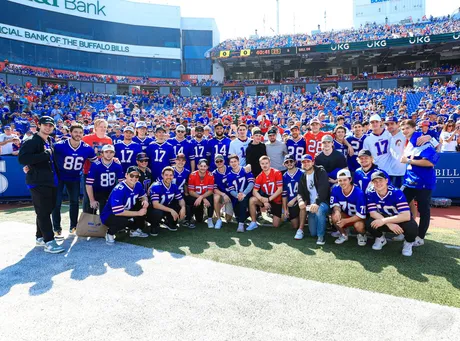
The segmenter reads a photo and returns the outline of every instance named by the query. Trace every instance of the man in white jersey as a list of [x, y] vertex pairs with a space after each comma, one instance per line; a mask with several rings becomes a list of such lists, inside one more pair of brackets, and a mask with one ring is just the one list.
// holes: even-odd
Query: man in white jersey
[[375, 114], [370, 117], [370, 122], [372, 131], [364, 141], [363, 148], [370, 151], [374, 160], [374, 163], [381, 169], [388, 173], [391, 166], [392, 158], [390, 151], [390, 143], [391, 135], [383, 126], [381, 117], [377, 114]]
[[251, 141], [247, 136], [248, 129], [246, 124], [240, 124], [237, 129], [238, 134], [237, 138], [231, 141], [229, 149], [229, 155], [236, 154], [239, 158], [241, 168], [242, 167], [246, 166], [246, 150], [248, 146]]
[[406, 138], [402, 132], [400, 131], [398, 121], [396, 117], [387, 117], [385, 121], [385, 125], [387, 129], [391, 136], [389, 148], [390, 148], [391, 159], [389, 167], [386, 171], [390, 177], [391, 184], [397, 188], [401, 188], [403, 179], [406, 171], [407, 165], [400, 162], [401, 157], [404, 155], [404, 151], [406, 143]]

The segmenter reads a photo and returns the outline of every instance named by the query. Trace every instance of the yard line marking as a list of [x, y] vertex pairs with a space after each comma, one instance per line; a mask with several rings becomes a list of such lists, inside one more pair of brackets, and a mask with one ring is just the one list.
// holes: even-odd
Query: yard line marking
[[443, 245], [447, 248], [460, 250], [460, 246], [448, 245]]

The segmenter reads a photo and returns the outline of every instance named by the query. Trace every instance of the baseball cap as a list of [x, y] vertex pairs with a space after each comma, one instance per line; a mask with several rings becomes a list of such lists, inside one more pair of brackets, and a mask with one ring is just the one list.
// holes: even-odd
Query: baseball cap
[[385, 123], [389, 122], [393, 122], [398, 123], [398, 119], [397, 118], [393, 116], [394, 117], [386, 117], [385, 122]]
[[277, 134], [278, 132], [279, 131], [275, 128], [271, 128], [270, 130], [269, 128], [268, 135]]
[[371, 177], [371, 181], [372, 181], [379, 178], [383, 179], [387, 179], [387, 175], [383, 172], [380, 170], [378, 170], [374, 172]]
[[256, 127], [252, 129], [252, 135], [258, 135], [256, 134], [261, 135], [262, 133], [262, 131], [260, 130], [261, 129]]
[[186, 157], [184, 153], [178, 153], [176, 156], [176, 160], [179, 159], [181, 159], [186, 160]]
[[315, 123], [321, 124], [321, 122], [318, 118], [314, 118], [310, 120], [310, 125], [311, 125]]
[[4, 126], [4, 129], [10, 129], [12, 128], [8, 125]]
[[[42, 116], [39, 120], [39, 124], [51, 124], [55, 126], [55, 122], [53, 118], [49, 116]], [[5, 127], [6, 129], [6, 126]]]
[[216, 154], [214, 160], [224, 160], [224, 156], [221, 154]]
[[328, 135], [324, 135], [321, 140], [321, 142], [333, 142], [333, 140], [332, 136]]
[[310, 161], [314, 161], [314, 159], [311, 155], [307, 154], [306, 154], [302, 156], [301, 160], [302, 162], [305, 161], [309, 160]]
[[215, 124], [214, 127], [214, 128], [219, 127], [223, 127], [223, 124], [219, 122], [220, 123]]
[[351, 172], [347, 169], [343, 169], [338, 172], [337, 176], [338, 180], [340, 178], [348, 178], [352, 177], [351, 174]]
[[300, 128], [296, 125], [292, 125], [294, 126], [290, 127], [291, 132], [294, 128], [295, 129], [300, 130]]
[[425, 126], [429, 127], [430, 125], [431, 124], [427, 121], [422, 121], [422, 123], [421, 121], [419, 125], [422, 127]]
[[138, 153], [136, 157], [136, 160], [144, 160], [149, 159], [149, 158], [145, 152], [140, 152], [142, 153]]
[[111, 151], [115, 152], [115, 149], [113, 145], [109, 144], [105, 145], [102, 148], [102, 152], [107, 151]]
[[200, 164], [205, 163], [207, 166], [208, 164], [208, 163], [207, 159], [200, 159], [198, 163], [198, 165], [202, 165]]
[[163, 127], [159, 125], [159, 127], [158, 125], [155, 129], [155, 133], [158, 133], [156, 132], [160, 131], [166, 132], [165, 128], [163, 128]]
[[138, 167], [136, 166], [132, 166], [128, 167], [128, 168], [126, 172], [126, 174], [131, 174], [129, 173], [135, 172], [140, 173], [140, 171]]
[[286, 155], [285, 155], [284, 159], [284, 163], [286, 163], [288, 161], [295, 161], [295, 158], [292, 156], [294, 155], [288, 154]]
[[195, 129], [196, 132], [199, 131], [203, 132], [204, 131], [204, 127], [202, 126], [196, 126]]
[[147, 125], [145, 121], [137, 121], [135, 127], [138, 128], [147, 127]]
[[367, 156], [371, 157], [372, 155], [370, 151], [365, 149], [363, 149], [359, 151], [358, 156], [359, 157], [363, 156]]
[[375, 114], [371, 116], [369, 120], [369, 122], [376, 121], [377, 121], [381, 122], [382, 120], [380, 116], [381, 115]]
[[179, 125], [176, 127], [176, 131], [184, 131], [185, 133], [186, 129], [185, 126], [181, 125]]
[[134, 128], [131, 126], [127, 126], [124, 128], [124, 132], [129, 131], [131, 131], [133, 134], [135, 132]]

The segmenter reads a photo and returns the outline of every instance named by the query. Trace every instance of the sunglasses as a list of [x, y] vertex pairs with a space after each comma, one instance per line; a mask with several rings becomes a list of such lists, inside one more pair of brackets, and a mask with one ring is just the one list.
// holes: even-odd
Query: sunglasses
[[294, 161], [292, 160], [289, 160], [285, 161], [285, 163], [290, 164], [290, 163], [294, 163]]
[[225, 162], [222, 160], [216, 160], [215, 163], [218, 164]]
[[142, 159], [144, 160], [137, 160], [142, 163], [148, 162], [148, 160], [146, 159]]
[[449, 124], [449, 125], [446, 126], [448, 127], [454, 127], [454, 125], [453, 124]]
[[132, 178], [137, 178], [137, 180], [140, 176], [141, 175], [129, 174], [129, 177]]
[[177, 130], [177, 133], [185, 133], [185, 130]]

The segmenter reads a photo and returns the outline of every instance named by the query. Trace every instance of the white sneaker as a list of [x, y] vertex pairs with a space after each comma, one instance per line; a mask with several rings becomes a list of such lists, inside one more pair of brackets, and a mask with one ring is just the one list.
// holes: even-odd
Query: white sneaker
[[247, 228], [246, 229], [247, 231], [251, 231], [257, 229], [258, 227], [258, 226], [256, 222], [251, 222]]
[[335, 238], [339, 238], [341, 234], [340, 231], [335, 231], [331, 233], [331, 236]]
[[412, 250], [413, 243], [412, 243], [405, 241], [404, 242], [402, 251], [402, 255], [405, 256], [412, 256], [413, 251]]
[[37, 238], [36, 241], [36, 246], [44, 246], [46, 245], [43, 238]]
[[303, 230], [299, 228], [296, 233], [294, 238], [295, 240], [299, 240], [303, 239], [304, 235], [304, 234]]
[[419, 246], [423, 246], [424, 244], [424, 239], [421, 238], [417, 236], [413, 244], [413, 246], [417, 247]]
[[405, 240], [405, 238], [404, 234], [399, 234], [401, 235], [398, 235], [392, 238], [392, 241], [396, 241], [400, 242]]
[[373, 250], [377, 250], [377, 251], [382, 249], [384, 245], [388, 244], [386, 239], [385, 236], [381, 236], [383, 237], [378, 237], [376, 238], [374, 243], [372, 247]]
[[358, 234], [357, 237], [357, 242], [359, 246], [366, 246], [367, 244], [367, 237], [366, 235]]
[[245, 232], [244, 225], [245, 224], [239, 224], [237, 229], [237, 233], [243, 233]]
[[148, 234], [144, 233], [141, 229], [138, 229], [134, 231], [130, 231], [130, 237], [148, 238]]
[[212, 219], [213, 218], [208, 218], [207, 220], [207, 224], [209, 229], [214, 229], [214, 225]]
[[325, 240], [324, 236], [318, 236], [317, 239], [316, 244], [319, 245], [325, 245]]
[[213, 227], [216, 229], [221, 229], [222, 227], [222, 220], [219, 218], [216, 222], [215, 226]]
[[335, 244], [342, 244], [346, 241], [348, 241], [348, 236], [346, 235], [340, 234], [339, 239], [338, 237], [335, 241]]
[[106, 239], [106, 243], [109, 245], [113, 245], [115, 242], [115, 236], [113, 235], [111, 235], [107, 233], [105, 239]]

